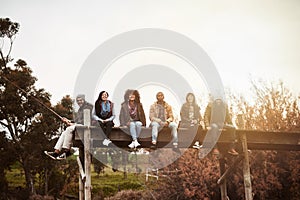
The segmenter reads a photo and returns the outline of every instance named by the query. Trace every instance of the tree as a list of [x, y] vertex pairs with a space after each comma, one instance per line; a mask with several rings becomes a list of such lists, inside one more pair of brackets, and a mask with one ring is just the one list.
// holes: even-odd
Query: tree
[[4, 198], [7, 198], [8, 188], [7, 179], [6, 181], [5, 173], [5, 169], [8, 169], [11, 164], [16, 160], [16, 156], [13, 149], [12, 145], [6, 137], [6, 133], [5, 131], [1, 131], [0, 134], [0, 164], [1, 162], [0, 169], [0, 196]]
[[[54, 164], [50, 163], [46, 158], [45, 160], [42, 154], [43, 150], [53, 148], [53, 143], [49, 142], [57, 132], [62, 123], [50, 110], [55, 108], [51, 107], [50, 99], [51, 95], [43, 89], [38, 89], [34, 86], [37, 79], [32, 75], [32, 70], [27, 65], [26, 61], [19, 59], [11, 66], [13, 60], [10, 55], [15, 37], [19, 29], [19, 24], [15, 22], [11, 22], [7, 17], [6, 19], [0, 19], [0, 36], [2, 40], [2, 45], [0, 49], [1, 60], [0, 73], [0, 125], [5, 130], [7, 141], [1, 140], [1, 145], [5, 145], [9, 144], [11, 148], [3, 148], [3, 155], [15, 155], [16, 160], [20, 163], [24, 171], [28, 193], [32, 194], [36, 193], [35, 185], [36, 179], [36, 175], [43, 173], [47, 176], [47, 170], [50, 171]], [[72, 102], [68, 96], [62, 100], [62, 105], [57, 105], [55, 109], [68, 118], [72, 112]], [[5, 161], [0, 170], [0, 174], [4, 174], [4, 167], [8, 167], [10, 162]], [[5, 49], [5, 43], [8, 39], [9, 43], [8, 48]], [[47, 191], [47, 185], [44, 189]], [[6, 157], [2, 159], [8, 159]]]
[[[245, 129], [271, 131], [290, 131], [295, 129], [300, 123], [300, 110], [297, 103], [297, 99], [288, 88], [287, 89], [282, 81], [270, 83], [260, 80], [261, 81], [252, 80], [253, 91], [256, 97], [255, 102], [252, 106], [242, 98], [234, 98], [235, 100], [233, 106], [238, 108], [236, 112], [243, 113], [245, 121]], [[300, 195], [298, 191], [300, 191], [300, 179], [299, 177], [300, 153], [298, 152], [274, 151], [253, 151], [250, 156], [251, 173], [253, 177], [253, 191], [258, 199], [298, 199]]]
[[[12, 22], [9, 18], [0, 18], [0, 37], [2, 41], [1, 48], [0, 46], [1, 65], [1, 69], [2, 67], [6, 68], [7, 64], [13, 59], [10, 58], [10, 54], [12, 50], [13, 43], [15, 39], [17, 33], [18, 33], [20, 25], [16, 22]], [[5, 48], [5, 40], [9, 40], [9, 44], [7, 48]]]
[[46, 106], [50, 106], [50, 94], [44, 91], [44, 89], [36, 89], [34, 85], [36, 78], [31, 75], [32, 71], [26, 64], [26, 62], [22, 60], [18, 60], [13, 67], [6, 66], [5, 70], [1, 70], [1, 77], [5, 78], [0, 80], [0, 85], [1, 89], [0, 90], [1, 99], [0, 106], [0, 123], [7, 132], [8, 136], [11, 140], [18, 160], [23, 166], [25, 174], [27, 186], [30, 192], [35, 194], [34, 185], [34, 176], [36, 169], [40, 163], [38, 158], [42, 148], [48, 145], [48, 143], [46, 135], [50, 136], [55, 134], [58, 127], [57, 119], [44, 107]]

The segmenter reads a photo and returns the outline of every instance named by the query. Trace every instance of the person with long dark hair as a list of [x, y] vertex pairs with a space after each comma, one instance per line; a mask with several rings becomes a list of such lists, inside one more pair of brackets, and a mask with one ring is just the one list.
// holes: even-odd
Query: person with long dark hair
[[[188, 93], [186, 96], [186, 101], [182, 106], [180, 111], [180, 115], [181, 119], [179, 127], [182, 128], [187, 128], [191, 129], [195, 131], [198, 131], [199, 128], [202, 129], [202, 127], [200, 123], [202, 121], [202, 117], [200, 113], [200, 108], [197, 103], [196, 100], [195, 95], [192, 93]], [[199, 141], [196, 141], [193, 147], [199, 149], [200, 147]]]
[[188, 93], [186, 96], [186, 101], [182, 106], [180, 112], [181, 119], [180, 126], [180, 127], [187, 128], [200, 125], [199, 124], [202, 119], [202, 117], [200, 113], [200, 108], [196, 102], [195, 95], [192, 93]]
[[106, 137], [103, 141], [103, 145], [107, 146], [111, 143], [110, 138], [110, 134], [114, 125], [113, 119], [115, 118], [114, 103], [109, 100], [108, 99], [109, 95], [108, 92], [104, 91], [101, 91], [95, 103], [93, 115], [94, 120], [97, 120], [104, 133]]
[[139, 144], [138, 140], [137, 140], [140, 134], [142, 126], [146, 126], [146, 120], [143, 107], [141, 102], [140, 101], [140, 95], [138, 91], [136, 90], [127, 90], [125, 94], [126, 95], [130, 94], [129, 95], [127, 100], [127, 97], [124, 97], [125, 101], [123, 102], [121, 106], [120, 117], [120, 125], [123, 127], [129, 127], [130, 133], [132, 138], [132, 142], [128, 146], [131, 148], [135, 148], [141, 145]]

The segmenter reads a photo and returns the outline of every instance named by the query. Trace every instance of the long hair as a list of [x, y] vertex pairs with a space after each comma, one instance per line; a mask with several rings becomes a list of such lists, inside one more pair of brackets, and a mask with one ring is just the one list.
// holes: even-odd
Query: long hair
[[193, 97], [193, 101], [192, 104], [195, 105], [196, 103], [195, 95], [192, 93], [188, 93], [186, 96], [186, 102], [188, 102], [188, 97], [191, 96]]
[[123, 103], [130, 101], [129, 100], [129, 95], [133, 93], [134, 90], [130, 89], [128, 89], [125, 91], [124, 98], [124, 102]]
[[140, 103], [140, 95], [138, 91], [139, 90], [135, 90], [131, 93], [135, 95], [135, 101], [138, 103]]
[[97, 98], [96, 102], [99, 101], [97, 102], [102, 102], [103, 101], [102, 98], [103, 93], [107, 93], [107, 96], [109, 96], [108, 92], [104, 91], [101, 91], [99, 94], [98, 98]]
[[101, 91], [99, 94], [99, 95], [96, 101], [95, 102], [95, 106], [94, 104], [95, 107], [96, 115], [100, 113], [101, 109], [101, 102], [103, 102], [102, 95], [103, 93], [107, 93], [107, 96], [109, 96], [108, 92], [104, 91]]

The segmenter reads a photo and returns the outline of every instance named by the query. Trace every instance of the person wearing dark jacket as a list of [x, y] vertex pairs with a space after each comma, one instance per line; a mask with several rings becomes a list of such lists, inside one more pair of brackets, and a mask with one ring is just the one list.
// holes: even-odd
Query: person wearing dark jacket
[[85, 95], [80, 94], [76, 97], [76, 101], [79, 107], [75, 117], [75, 123], [71, 122], [68, 118], [63, 118], [62, 120], [68, 127], [63, 131], [54, 147], [54, 152], [52, 152], [44, 151], [45, 154], [53, 159], [58, 160], [62, 160], [71, 155], [70, 148], [71, 150], [73, 136], [75, 131], [76, 125], [83, 125], [84, 123], [84, 113], [83, 113], [85, 109], [89, 109], [91, 114], [92, 113], [93, 105], [85, 101]]
[[195, 99], [195, 95], [192, 93], [188, 93], [186, 96], [186, 101], [182, 106], [180, 112], [181, 121], [180, 122], [180, 127], [185, 128], [192, 127], [190, 126], [195, 126], [199, 125], [201, 120], [202, 120], [202, 117], [200, 113], [200, 108], [197, 104]]
[[[200, 112], [200, 108], [196, 102], [196, 99], [194, 94], [192, 93], [188, 93], [186, 96], [186, 101], [182, 106], [180, 112], [181, 121], [180, 122], [180, 127], [183, 128], [189, 128], [195, 130], [193, 131], [198, 131], [198, 128], [202, 129], [202, 127], [200, 123], [202, 121], [202, 117]], [[198, 149], [200, 148], [200, 144], [197, 140], [193, 146], [193, 147]]]
[[[234, 148], [235, 144], [234, 139], [235, 141], [235, 133], [236, 129], [233, 125], [229, 111], [227, 104], [223, 101], [221, 97], [217, 97], [214, 101], [209, 103], [206, 108], [204, 116], [204, 120], [205, 126], [208, 131], [208, 133], [207, 134], [212, 136], [211, 138], [217, 139], [218, 138], [218, 134], [220, 129], [224, 129], [228, 131], [233, 137], [234, 138], [229, 148], [229, 149], [228, 153], [234, 155], [238, 155], [238, 151], [237, 153]], [[219, 153], [216, 147], [214, 147], [213, 153], [215, 154], [219, 154]], [[205, 149], [206, 145], [204, 141], [203, 145]]]
[[138, 138], [140, 134], [142, 126], [146, 126], [146, 120], [144, 110], [141, 102], [140, 101], [140, 96], [138, 91], [136, 90], [132, 90], [129, 94], [128, 90], [125, 94], [129, 95], [127, 100], [126, 102], [127, 96], [126, 98], [124, 97], [125, 101], [122, 103], [121, 108], [119, 119], [120, 119], [120, 126], [123, 127], [129, 127], [130, 133], [132, 138], [132, 142], [128, 146], [131, 148], [135, 148], [139, 146]]
[[103, 145], [107, 146], [111, 143], [110, 138], [110, 134], [114, 125], [113, 121], [115, 117], [115, 114], [114, 103], [109, 100], [108, 99], [109, 94], [105, 91], [101, 91], [99, 95], [97, 100], [96, 100], [93, 112], [93, 119], [97, 121], [102, 129], [106, 137], [103, 141]]

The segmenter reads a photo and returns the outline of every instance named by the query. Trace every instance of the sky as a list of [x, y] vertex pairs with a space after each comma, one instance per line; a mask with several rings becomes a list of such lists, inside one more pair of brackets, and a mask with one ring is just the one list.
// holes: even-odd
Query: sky
[[[38, 78], [37, 87], [46, 89], [52, 96], [51, 101], [55, 104], [64, 96], [69, 94], [73, 97], [78, 76], [89, 56], [101, 45], [112, 38], [126, 32], [145, 28], [162, 29], [169, 30], [183, 35], [196, 43], [205, 51], [217, 70], [224, 87], [241, 94], [250, 95], [250, 78], [272, 81], [282, 80], [296, 95], [300, 94], [299, 80], [300, 70], [300, 1], [296, 0], [255, 0], [243, 1], [235, 0], [223, 1], [219, 0], [213, 1], [178, 1], [174, 0], [158, 1], [134, 0], [97, 1], [53, 0], [38, 1], [34, 0], [21, 1], [11, 0], [0, 0], [0, 9], [1, 17], [7, 17], [16, 22], [20, 23], [20, 30], [15, 41], [11, 55], [15, 60], [24, 59], [33, 71], [33, 75]], [[208, 93], [202, 80], [197, 80], [189, 64], [176, 55], [156, 50], [150, 50], [142, 49], [141, 51], [131, 52], [113, 61], [111, 65], [111, 71], [109, 75], [99, 75], [94, 95], [88, 96], [88, 101], [93, 102], [100, 90], [108, 90], [112, 95], [115, 88], [111, 87], [132, 70], [145, 65], [161, 65], [169, 67], [184, 76], [186, 81], [192, 82], [193, 90], [200, 99], [203, 93]], [[165, 85], [148, 84], [137, 86], [147, 106], [155, 100], [155, 95], [158, 90], [163, 90], [166, 94], [166, 99], [172, 103], [177, 102], [177, 110], [180, 103], [176, 95], [172, 95], [172, 90]], [[191, 74], [185, 76], [185, 71]]]

